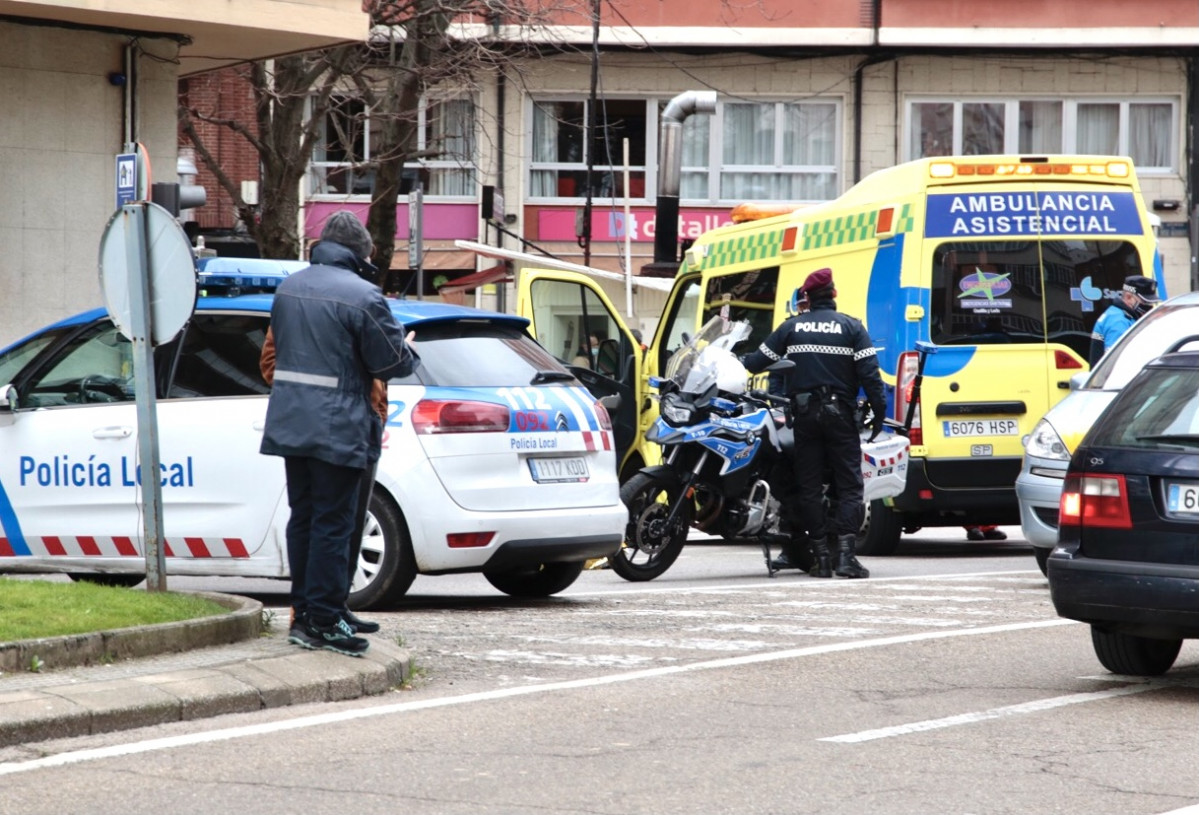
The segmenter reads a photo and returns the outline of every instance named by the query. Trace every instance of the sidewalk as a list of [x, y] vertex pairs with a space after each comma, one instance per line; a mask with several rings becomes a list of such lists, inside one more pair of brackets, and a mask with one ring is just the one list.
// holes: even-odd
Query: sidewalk
[[[263, 633], [261, 603], [232, 595], [205, 594], [232, 609], [229, 614], [211, 618], [87, 635], [0, 644], [0, 747], [59, 738], [80, 736], [297, 704], [338, 701], [383, 693], [403, 683], [410, 674], [410, 656], [395, 643], [371, 636], [371, 648], [363, 658], [352, 658], [326, 651], [308, 651], [287, 643], [284, 620]], [[35, 656], [45, 664], [41, 672], [29, 671]]]

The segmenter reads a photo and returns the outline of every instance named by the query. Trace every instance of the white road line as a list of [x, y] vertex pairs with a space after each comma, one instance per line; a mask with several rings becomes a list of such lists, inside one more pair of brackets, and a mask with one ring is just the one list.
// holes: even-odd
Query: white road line
[[688, 664], [654, 668], [604, 676], [516, 687], [372, 707], [345, 710], [282, 721], [155, 739], [127, 744], [75, 751], [22, 762], [0, 763], [0, 776], [79, 763], [275, 733], [382, 716], [552, 692], [589, 688], [692, 672], [816, 656], [831, 653], [959, 637], [967, 637], [1077, 624], [1072, 620], [1055, 619], [1051, 620], [945, 631], [936, 631], [814, 646], [767, 653], [744, 655]]
[[942, 718], [817, 739], [821, 741], [839, 743], [857, 743], [997, 719], [1011, 716], [1037, 712], [1061, 707], [1150, 691], [1170, 686], [1164, 683], [1147, 683], [1095, 692], [1074, 694]]

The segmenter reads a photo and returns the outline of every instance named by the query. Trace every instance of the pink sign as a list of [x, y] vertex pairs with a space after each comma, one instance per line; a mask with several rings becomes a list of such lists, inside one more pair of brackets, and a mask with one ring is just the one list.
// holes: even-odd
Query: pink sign
[[[423, 205], [423, 237], [427, 240], [451, 240], [456, 239], [477, 240], [479, 232], [479, 217], [477, 204], [427, 204]], [[365, 225], [370, 207], [364, 203], [322, 202], [309, 202], [306, 209], [305, 236], [310, 239], [317, 240], [327, 218], [338, 210], [348, 210], [357, 215]], [[408, 204], [404, 201], [397, 206], [397, 223], [396, 240], [409, 240]]]
[[[593, 241], [623, 241], [627, 230], [630, 240], [634, 242], [653, 242], [656, 229], [655, 210], [651, 208], [632, 209], [627, 220], [623, 210], [602, 209], [598, 207], [592, 210], [591, 233]], [[576, 211], [582, 211], [577, 207], [563, 208], [543, 208], [538, 213], [538, 235], [540, 240], [571, 241], [576, 240]], [[732, 223], [727, 210], [685, 210], [680, 212], [678, 234], [680, 239], [693, 239], [710, 230]]]

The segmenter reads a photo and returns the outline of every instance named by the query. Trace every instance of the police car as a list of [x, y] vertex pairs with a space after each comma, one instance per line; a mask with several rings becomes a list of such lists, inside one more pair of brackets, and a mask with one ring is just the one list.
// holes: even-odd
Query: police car
[[[359, 609], [385, 605], [404, 595], [417, 574], [481, 572], [495, 588], [515, 596], [549, 596], [571, 586], [587, 560], [612, 554], [620, 545], [627, 513], [620, 499], [609, 414], [560, 363], [529, 337], [522, 317], [430, 302], [390, 301], [395, 316], [414, 334], [423, 362], [411, 376], [389, 382], [389, 407], [380, 462], [349, 604]], [[144, 576], [138, 433], [131, 346], [103, 309], [96, 309], [50, 325], [0, 352], [0, 572], [56, 572], [113, 585], [136, 585]], [[195, 314], [177, 338], [155, 349], [158, 440], [167, 574], [288, 578], [285, 531], [288, 516], [283, 459], [258, 454], [269, 391], [257, 367], [275, 285], [304, 262], [213, 259], [202, 264]]]

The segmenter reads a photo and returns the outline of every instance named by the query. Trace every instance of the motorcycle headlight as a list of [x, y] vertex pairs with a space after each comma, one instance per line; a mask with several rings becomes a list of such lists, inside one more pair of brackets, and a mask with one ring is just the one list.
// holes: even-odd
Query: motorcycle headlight
[[665, 422], [673, 426], [680, 426], [692, 423], [695, 411], [692, 405], [680, 401], [672, 394], [668, 394], [660, 400], [660, 413]]
[[1070, 461], [1071, 454], [1052, 425], [1044, 419], [1041, 419], [1034, 428], [1025, 442], [1026, 453], [1032, 456], [1045, 459], [1064, 461]]

